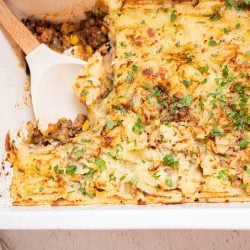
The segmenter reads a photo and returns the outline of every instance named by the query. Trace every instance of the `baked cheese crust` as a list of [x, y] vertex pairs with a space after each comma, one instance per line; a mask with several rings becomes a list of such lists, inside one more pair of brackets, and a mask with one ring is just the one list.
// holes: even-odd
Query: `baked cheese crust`
[[250, 201], [250, 103], [249, 99], [250, 85], [250, 12], [246, 2], [209, 0], [205, 1], [182, 1], [178, 2], [162, 1], [120, 1], [108, 0], [109, 14], [106, 20], [109, 24], [112, 49], [109, 55], [104, 57], [98, 51], [91, 57], [87, 67], [80, 74], [73, 85], [77, 97], [87, 108], [90, 128], [64, 145], [33, 146], [25, 142], [17, 145], [14, 142], [9, 150], [9, 161], [13, 163], [14, 169], [11, 191], [14, 205], [72, 205], [95, 204], [163, 204], [193, 202], [209, 202]]

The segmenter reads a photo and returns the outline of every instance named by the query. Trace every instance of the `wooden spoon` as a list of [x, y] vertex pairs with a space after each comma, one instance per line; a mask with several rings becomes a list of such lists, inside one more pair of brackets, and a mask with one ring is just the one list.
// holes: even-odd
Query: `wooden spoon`
[[87, 113], [85, 109], [76, 98], [73, 92], [72, 83], [81, 69], [86, 65], [86, 62], [76, 58], [60, 54], [53, 51], [45, 45], [39, 43], [35, 37], [25, 26], [8, 8], [4, 2], [0, 0], [0, 22], [6, 30], [26, 54], [26, 60], [29, 66], [31, 74], [31, 92], [33, 108], [35, 116], [38, 121], [39, 126], [42, 130], [46, 129], [49, 123], [55, 123], [61, 118], [74, 119], [78, 114]]

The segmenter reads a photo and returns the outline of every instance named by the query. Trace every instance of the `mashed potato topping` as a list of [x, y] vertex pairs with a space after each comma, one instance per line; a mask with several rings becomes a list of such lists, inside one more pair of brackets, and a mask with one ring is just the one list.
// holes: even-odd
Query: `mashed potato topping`
[[12, 144], [9, 150], [9, 160], [14, 164], [14, 174], [11, 190], [15, 205], [45, 205], [115, 204], [122, 203], [139, 204], [243, 201], [250, 200], [250, 113], [249, 109], [250, 75], [250, 15], [248, 1], [238, 2], [213, 0], [172, 2], [143, 0], [131, 1], [108, 0], [109, 14], [106, 18], [110, 30], [109, 35], [112, 49], [105, 57], [98, 50], [89, 60], [88, 65], [79, 75], [74, 84], [74, 88], [77, 98], [87, 107], [89, 124], [80, 134], [65, 144], [40, 146], [31, 145], [26, 141], [18, 145]]

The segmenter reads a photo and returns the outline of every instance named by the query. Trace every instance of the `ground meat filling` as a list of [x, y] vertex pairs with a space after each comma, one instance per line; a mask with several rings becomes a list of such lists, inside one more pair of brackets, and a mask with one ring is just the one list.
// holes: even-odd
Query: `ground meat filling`
[[[29, 29], [37, 37], [38, 41], [45, 44], [54, 50], [61, 53], [68, 49], [74, 47], [73, 55], [85, 60], [87, 60], [97, 49], [104, 55], [108, 54], [110, 48], [108, 36], [108, 28], [104, 20], [106, 14], [100, 11], [86, 12], [86, 19], [76, 23], [69, 22], [59, 23], [53, 23], [43, 20], [39, 20], [31, 18], [28, 18], [22, 21]], [[61, 119], [55, 124], [49, 124], [48, 129], [42, 132], [39, 129], [36, 123], [29, 122], [27, 125], [29, 143], [37, 145], [46, 145], [54, 143], [63, 144], [81, 132], [89, 129], [89, 122], [86, 116], [82, 115], [78, 115], [74, 122], [66, 119]], [[27, 72], [29, 75], [29, 71], [27, 67]]]
[[42, 133], [39, 129], [36, 123], [29, 122], [27, 123], [28, 137], [29, 143], [37, 145], [48, 145], [57, 142], [58, 144], [62, 144], [66, 143], [69, 139], [74, 137], [81, 132], [88, 129], [88, 121], [86, 116], [82, 115], [78, 115], [76, 119], [75, 119], [73, 123], [71, 120], [65, 119], [61, 119], [55, 124], [49, 124], [48, 129]]
[[109, 48], [108, 41], [108, 28], [104, 20], [106, 14], [100, 11], [96, 11], [92, 12], [86, 12], [86, 19], [79, 22], [74, 23], [70, 22], [59, 23], [57, 24], [42, 20], [37, 20], [32, 18], [28, 18], [22, 21], [37, 38], [41, 43], [44, 43], [56, 51], [61, 52], [74, 46], [79, 46], [82, 51], [82, 59], [87, 59], [96, 50], [100, 48], [104, 45], [107, 45]]

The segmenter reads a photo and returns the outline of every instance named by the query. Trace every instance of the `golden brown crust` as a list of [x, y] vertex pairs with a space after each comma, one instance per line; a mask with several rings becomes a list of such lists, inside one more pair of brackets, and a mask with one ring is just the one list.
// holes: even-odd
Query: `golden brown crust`
[[[64, 145], [55, 145], [41, 146], [23, 143], [16, 150], [11, 146], [6, 147], [14, 157], [8, 159], [14, 164], [14, 174], [11, 190], [11, 194], [15, 205], [51, 205], [55, 206], [68, 205], [101, 204], [169, 204], [199, 202], [228, 202], [249, 201], [250, 194], [249, 97], [250, 86], [249, 71], [249, 29], [250, 15], [248, 10], [240, 6], [228, 6], [222, 1], [179, 1], [175, 2], [163, 1], [110, 1], [111, 7], [107, 21], [110, 25], [110, 36], [113, 47], [109, 59], [105, 58], [98, 52], [91, 57], [85, 70], [81, 72], [74, 84], [75, 93], [79, 99], [88, 108], [89, 129], [72, 138]], [[108, 61], [112, 65], [113, 73], [111, 76], [105, 64]]]

